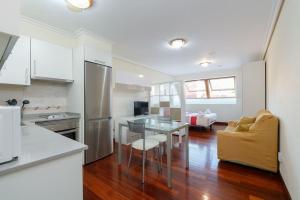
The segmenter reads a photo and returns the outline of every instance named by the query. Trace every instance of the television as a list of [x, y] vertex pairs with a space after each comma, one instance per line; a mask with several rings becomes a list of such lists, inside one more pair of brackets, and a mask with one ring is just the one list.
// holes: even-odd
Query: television
[[148, 115], [149, 111], [148, 104], [148, 102], [142, 101], [135, 101], [134, 104], [134, 116], [143, 115]]

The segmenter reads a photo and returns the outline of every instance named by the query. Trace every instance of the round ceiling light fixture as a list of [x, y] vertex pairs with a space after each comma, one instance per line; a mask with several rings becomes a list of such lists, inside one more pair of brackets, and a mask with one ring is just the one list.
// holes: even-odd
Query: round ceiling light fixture
[[178, 38], [171, 40], [169, 43], [170, 47], [176, 49], [180, 49], [186, 46], [187, 45], [187, 41], [185, 39], [179, 38]]
[[199, 65], [204, 68], [208, 67], [209, 65], [213, 64], [213, 61], [202, 61], [204, 62], [200, 62]]
[[139, 74], [138, 77], [140, 78], [144, 78], [144, 75], [143, 74]]
[[86, 9], [92, 6], [93, 4], [93, 0], [66, 0], [69, 4], [70, 5], [75, 8], [78, 9]]

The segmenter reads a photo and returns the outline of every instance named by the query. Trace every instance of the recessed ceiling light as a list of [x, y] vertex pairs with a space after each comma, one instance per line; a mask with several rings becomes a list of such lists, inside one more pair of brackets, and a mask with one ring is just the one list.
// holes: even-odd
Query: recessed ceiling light
[[171, 47], [175, 49], [179, 49], [184, 47], [185, 45], [186, 47], [187, 41], [184, 39], [176, 38], [178, 39], [174, 39], [169, 42], [170, 47]]
[[207, 67], [213, 63], [213, 61], [204, 61], [199, 63], [200, 66], [205, 68], [206, 67]]
[[93, 0], [66, 0], [69, 4], [75, 8], [80, 9], [86, 9], [92, 6], [93, 2]]
[[144, 78], [144, 75], [143, 74], [139, 74], [138, 77], [140, 78]]

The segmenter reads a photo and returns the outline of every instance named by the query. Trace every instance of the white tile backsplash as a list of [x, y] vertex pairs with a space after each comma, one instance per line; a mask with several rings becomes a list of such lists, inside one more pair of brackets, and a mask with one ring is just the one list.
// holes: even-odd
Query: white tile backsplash
[[32, 86], [26, 86], [4, 85], [0, 84], [0, 105], [7, 105], [5, 101], [9, 99], [13, 99], [14, 98], [18, 100], [18, 105], [22, 105], [22, 101], [27, 98], [30, 102], [30, 104], [25, 106], [24, 114], [29, 114], [39, 113], [56, 112], [62, 112], [66, 111], [68, 87], [66, 83], [60, 83], [45, 81], [32, 81]]

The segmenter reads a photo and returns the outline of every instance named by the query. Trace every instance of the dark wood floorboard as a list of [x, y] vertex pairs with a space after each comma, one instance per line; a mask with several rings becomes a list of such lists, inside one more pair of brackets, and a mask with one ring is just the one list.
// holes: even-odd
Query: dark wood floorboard
[[283, 185], [278, 174], [268, 172], [253, 168], [227, 162], [220, 162], [217, 158], [216, 136], [214, 131], [225, 128], [217, 124], [212, 131], [201, 129], [191, 129], [189, 145], [190, 153], [190, 167], [188, 171], [184, 167], [184, 158], [183, 147], [173, 149], [173, 188], [169, 189], [166, 184], [167, 183], [166, 164], [166, 157], [164, 157], [163, 171], [162, 174], [157, 173], [157, 167], [156, 162], [150, 152], [147, 160], [145, 185], [141, 185], [141, 153], [135, 152], [132, 164], [128, 175], [126, 166], [129, 153], [128, 149], [124, 145], [123, 150], [123, 165], [119, 167], [116, 161], [116, 153], [106, 158], [85, 166], [84, 169], [84, 200], [96, 200], [115, 199], [119, 200], [128, 199], [149, 199], [166, 200], [170, 199], [179, 200], [185, 199], [198, 200], [275, 200], [284, 200], [288, 198]]

